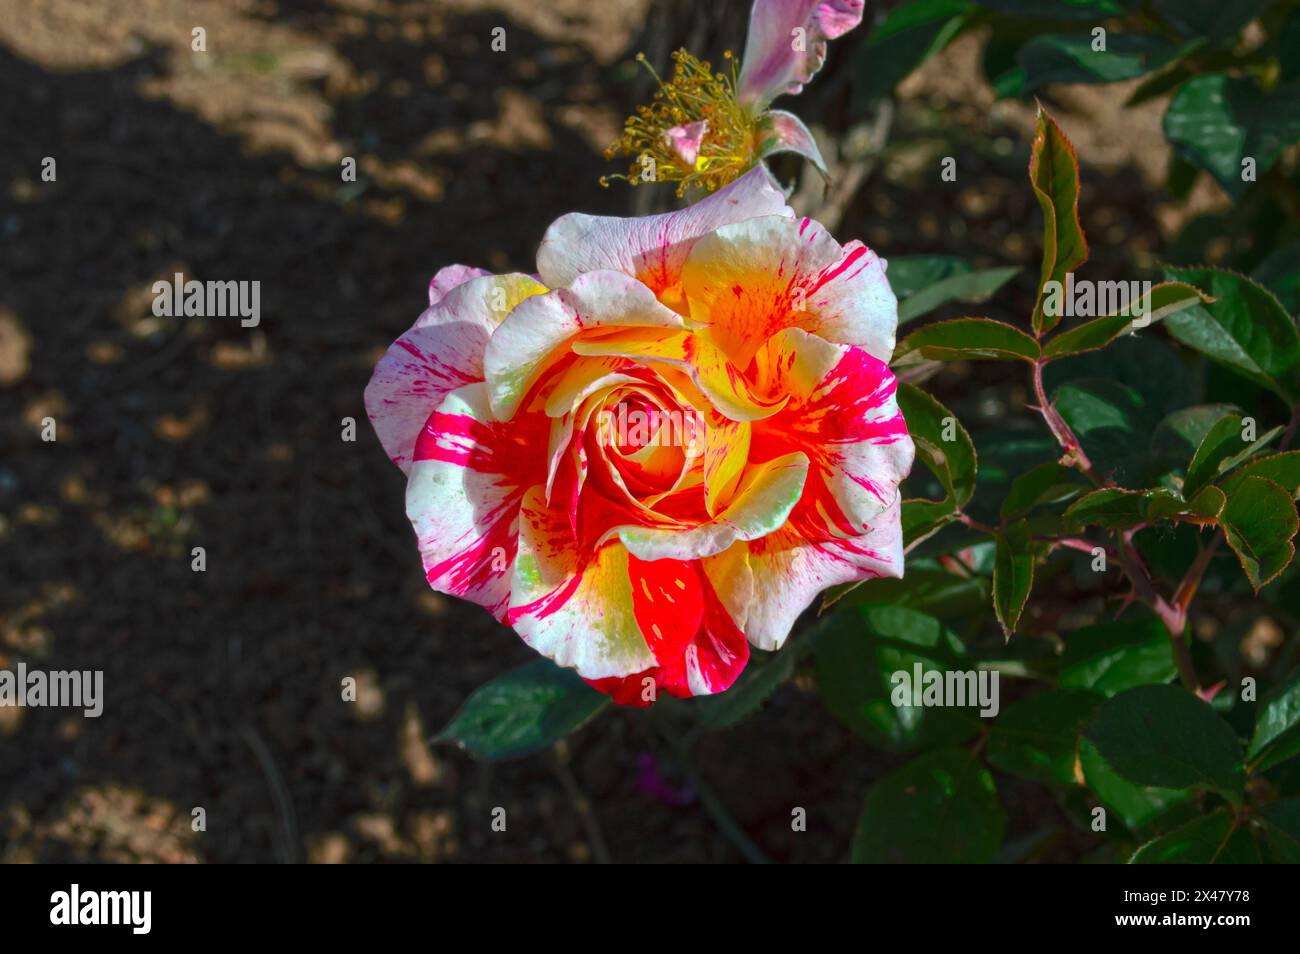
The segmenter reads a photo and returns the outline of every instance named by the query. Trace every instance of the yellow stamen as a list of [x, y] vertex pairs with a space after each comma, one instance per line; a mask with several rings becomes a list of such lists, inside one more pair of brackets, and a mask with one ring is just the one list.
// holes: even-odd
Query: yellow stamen
[[[628, 174], [602, 177], [601, 184], [607, 186], [609, 178], [623, 178], [633, 186], [648, 182], [676, 181], [679, 197], [690, 187], [711, 193], [739, 177], [755, 164], [760, 138], [757, 119], [739, 103], [736, 94], [737, 68], [730, 51], [724, 54], [731, 65], [730, 75], [712, 72], [711, 65], [682, 49], [673, 54], [675, 69], [671, 80], [665, 84], [642, 53], [636, 57], [654, 76], [659, 86], [650, 105], [638, 107], [637, 113], [626, 120], [623, 135], [605, 151], [607, 160], [621, 154], [632, 159]], [[668, 134], [670, 129], [702, 121], [707, 124], [695, 163], [691, 165], [676, 151]]]

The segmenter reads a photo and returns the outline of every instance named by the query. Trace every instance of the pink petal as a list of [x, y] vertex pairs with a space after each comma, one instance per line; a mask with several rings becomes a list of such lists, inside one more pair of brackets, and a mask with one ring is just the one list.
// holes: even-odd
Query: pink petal
[[450, 291], [454, 288], [473, 278], [482, 277], [492, 274], [487, 271], [476, 267], [454, 264], [440, 269], [430, 281], [428, 290], [429, 304], [434, 305]]
[[673, 127], [666, 132], [665, 136], [671, 146], [689, 167], [694, 168], [697, 160], [702, 141], [708, 127], [707, 121], [701, 121]]
[[799, 118], [791, 113], [779, 110], [769, 110], [764, 118], [771, 126], [771, 134], [761, 145], [759, 158], [780, 153], [795, 153], [809, 159], [824, 177], [829, 176], [825, 161], [811, 132]]
[[[842, 35], [857, 26], [862, 17], [864, 0], [756, 0], [752, 8], [744, 58], [740, 74], [739, 95], [742, 102], [761, 109], [778, 96], [787, 93], [798, 93], [823, 64], [826, 53], [826, 41]], [[801, 34], [795, 32], [802, 29], [802, 49], [794, 49]]]

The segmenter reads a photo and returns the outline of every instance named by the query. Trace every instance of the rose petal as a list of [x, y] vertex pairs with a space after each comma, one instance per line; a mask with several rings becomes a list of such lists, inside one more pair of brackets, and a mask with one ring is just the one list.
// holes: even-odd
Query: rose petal
[[[377, 364], [365, 391], [364, 404], [379, 440], [392, 461], [409, 474], [412, 450], [427, 419], [451, 390], [483, 379], [483, 356], [490, 337], [508, 311], [524, 299], [546, 292], [545, 286], [522, 274], [470, 278], [452, 288], [420, 316], [416, 323], [391, 346]], [[436, 282], [450, 269], [444, 269], [435, 278]]]
[[428, 291], [429, 305], [435, 305], [449, 292], [456, 287], [474, 278], [489, 276], [491, 273], [486, 270], [466, 265], [453, 264], [440, 269], [430, 281]]
[[863, 15], [864, 0], [754, 0], [739, 81], [738, 91], [740, 102], [760, 109], [784, 93], [797, 94], [823, 64], [826, 53], [826, 41], [842, 35], [857, 26]]
[[[704, 336], [674, 329], [628, 329], [588, 340], [575, 341], [572, 347], [574, 353], [583, 356], [616, 356], [660, 365], [683, 372], [706, 403], [731, 420], [749, 421], [771, 416], [785, 404], [783, 396], [767, 398], [755, 391], [744, 376], [722, 351]], [[674, 387], [681, 387], [683, 382], [673, 381]]]
[[629, 554], [628, 562], [634, 614], [641, 630], [659, 665], [669, 664], [681, 658], [699, 630], [704, 612], [704, 598], [703, 585], [695, 562], [669, 560], [643, 561]]
[[915, 450], [895, 398], [896, 381], [887, 366], [860, 349], [832, 344], [799, 329], [787, 329], [771, 339], [755, 359], [756, 376], [765, 386], [791, 396], [782, 412], [754, 425], [751, 441], [751, 460], [763, 460], [797, 449], [808, 456], [810, 463], [807, 485], [790, 522], [810, 540], [857, 536], [895, 499], [897, 486], [910, 470]]
[[803, 453], [795, 452], [752, 467], [743, 479], [730, 504], [718, 517], [688, 530], [682, 530], [651, 526], [625, 526], [618, 528], [618, 536], [630, 552], [642, 560], [673, 559], [693, 559], [722, 553], [738, 540], [752, 540], [773, 532], [783, 526], [800, 499], [808, 471], [808, 459]]
[[[718, 693], [730, 688], [750, 658], [748, 642], [716, 591], [712, 575], [704, 571], [700, 561], [653, 561], [639, 566], [653, 568], [656, 579], [673, 581], [668, 593], [676, 589], [676, 580], [681, 580], [684, 587], [698, 588], [700, 606], [698, 628], [672, 657], [657, 665], [629, 676], [589, 681], [592, 686], [612, 696], [616, 702], [626, 705], [649, 705], [662, 690], [681, 698]], [[634, 572], [633, 585], [637, 585], [640, 578]], [[691, 619], [696, 618], [692, 602]]]
[[829, 178], [828, 170], [817, 143], [811, 132], [799, 118], [791, 113], [779, 110], [768, 110], [763, 120], [771, 126], [771, 133], [761, 144], [759, 158], [782, 153], [793, 153], [803, 156], [811, 161], [824, 178]]
[[664, 134], [669, 144], [688, 167], [694, 168], [703, 139], [709, 124], [704, 120], [673, 127]]
[[581, 553], [575, 544], [566, 514], [546, 505], [542, 486], [537, 486], [526, 492], [520, 514], [519, 547], [512, 578], [508, 621], [529, 645], [559, 665], [576, 669], [585, 679], [600, 679], [632, 675], [657, 664], [635, 618], [627, 551], [617, 540], [592, 552]]
[[809, 219], [793, 220], [770, 216], [725, 226], [696, 242], [682, 271], [682, 285], [688, 301], [690, 321], [738, 367], [746, 368], [752, 356], [770, 337], [788, 326], [802, 328], [830, 341], [860, 347], [884, 362], [892, 357], [897, 321], [897, 303], [885, 275], [884, 262], [859, 242], [842, 247], [820, 225]]
[[782, 191], [768, 171], [760, 164], [726, 187], [681, 210], [646, 217], [622, 218], [575, 213], [563, 216], [548, 228], [538, 253], [538, 271], [550, 288], [570, 285], [580, 273], [611, 269], [637, 278], [666, 301], [673, 302], [681, 268], [694, 240], [724, 225], [761, 215], [793, 216]]
[[630, 276], [614, 271], [591, 271], [578, 276], [570, 286], [531, 299], [513, 310], [488, 341], [484, 357], [485, 376], [490, 388], [493, 410], [500, 420], [508, 419], [520, 405], [529, 390], [552, 364], [566, 353], [560, 347], [583, 332], [609, 326], [650, 326], [681, 328], [681, 317], [660, 303], [646, 286]]
[[706, 509], [710, 516], [716, 516], [719, 506], [725, 506], [731, 499], [741, 479], [745, 466], [749, 459], [751, 425], [747, 422], [732, 422], [724, 419], [710, 424], [704, 434], [703, 470], [706, 493], [705, 502]]
[[746, 544], [753, 583], [745, 626], [746, 633], [752, 645], [763, 650], [779, 650], [795, 621], [820, 593], [830, 586], [883, 576], [900, 578], [903, 574], [903, 544], [900, 520], [901, 493], [892, 504], [873, 518], [866, 534], [850, 539], [810, 542], [788, 528]]
[[485, 383], [479, 382], [451, 391], [428, 421], [416, 445], [407, 488], [406, 509], [414, 529], [429, 584], [435, 590], [478, 602], [502, 620], [508, 602], [512, 565], [516, 554], [518, 514], [524, 491], [546, 477], [545, 462], [536, 451], [550, 421], [541, 414], [525, 415], [506, 424], [492, 420]]

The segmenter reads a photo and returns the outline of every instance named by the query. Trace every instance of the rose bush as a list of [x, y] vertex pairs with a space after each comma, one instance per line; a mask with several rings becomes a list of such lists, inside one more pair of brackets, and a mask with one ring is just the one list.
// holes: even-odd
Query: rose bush
[[[429, 583], [436, 590], [475, 601], [514, 628], [530, 646], [624, 704], [651, 703], [659, 690], [682, 697], [720, 692], [732, 684], [749, 659], [749, 645], [770, 651], [782, 646], [796, 618], [824, 588], [836, 584], [902, 573], [899, 484], [912, 466], [913, 445], [895, 399], [895, 380], [887, 365], [894, 348], [898, 309], [880, 257], [857, 241], [842, 246], [813, 220], [795, 218], [767, 170], [760, 165], [726, 188], [681, 211], [636, 219], [567, 214], [549, 228], [538, 252], [538, 275], [492, 275], [460, 265], [441, 270], [430, 283], [429, 307], [379, 362], [366, 392], [366, 408], [386, 452], [408, 475], [406, 503]], [[631, 410], [652, 424], [636, 435], [618, 426]], [[680, 431], [683, 419], [703, 425], [687, 439]]]

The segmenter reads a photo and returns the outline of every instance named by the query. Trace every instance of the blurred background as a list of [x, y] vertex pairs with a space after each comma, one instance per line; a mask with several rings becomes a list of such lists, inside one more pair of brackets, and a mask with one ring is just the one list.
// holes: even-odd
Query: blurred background
[[[0, 668], [104, 669], [105, 713], [93, 720], [67, 710], [0, 708], [0, 862], [742, 861], [749, 843], [777, 862], [844, 861], [864, 788], [901, 759], [861, 743], [825, 709], [802, 671], [746, 723], [702, 738], [687, 760], [634, 712], [610, 712], [552, 753], [488, 766], [428, 741], [476, 687], [532, 654], [482, 609], [428, 591], [403, 507], [403, 480], [371, 434], [360, 398], [376, 358], [421, 312], [430, 275], [447, 263], [529, 272], [544, 228], [566, 210], [629, 214], [671, 204], [672, 188], [598, 187], [599, 176], [622, 169], [601, 155], [654, 86], [632, 58], [642, 50], [662, 73], [679, 45], [710, 58], [742, 49], [748, 4], [739, 0], [0, 0]], [[953, 255], [975, 270], [1008, 269], [995, 301], [975, 311], [1022, 321], [1032, 307], [1042, 223], [1026, 181], [1034, 102], [995, 87], [1007, 32], [983, 23], [893, 68], [906, 44], [865, 44], [895, 3], [868, 3], [863, 27], [832, 45], [828, 66], [802, 97], [781, 102], [815, 126], [835, 176], [832, 190], [792, 159], [775, 164], [800, 209], [888, 257]], [[1160, 129], [1168, 92], [1125, 107], [1141, 78], [1106, 85], [1055, 83], [1036, 89], [1074, 142], [1084, 167], [1081, 209], [1095, 279], [1150, 277], [1158, 261], [1259, 262], [1265, 250], [1210, 175], [1171, 179], [1172, 151]], [[179, 272], [202, 281], [260, 280], [261, 324], [154, 317], [152, 284]], [[1029, 394], [1000, 368], [954, 368], [929, 386], [975, 430], [1020, 412]], [[1010, 842], [1050, 828], [1045, 860], [1079, 860], [1084, 844], [1041, 789], [999, 777]], [[1272, 661], [1285, 625], [1272, 610], [1248, 603], [1215, 624]], [[791, 805], [807, 808], [807, 832], [791, 832]], [[507, 808], [508, 832], [490, 830], [492, 807]], [[957, 182], [939, 180], [944, 156], [957, 158]], [[357, 702], [341, 701], [340, 681], [357, 679]], [[57, 442], [40, 440], [43, 418], [57, 420]], [[356, 158], [357, 181], [340, 181], [344, 157]], [[971, 296], [933, 314], [973, 313]], [[206, 572], [190, 570], [195, 546], [206, 549]], [[44, 157], [57, 160], [57, 180], [41, 180]], [[193, 808], [205, 808], [207, 831], [192, 831]], [[345, 417], [357, 420], [355, 443], [341, 439]], [[496, 27], [505, 28], [506, 51], [489, 47]], [[206, 51], [192, 50], [194, 28], [204, 28]]]

